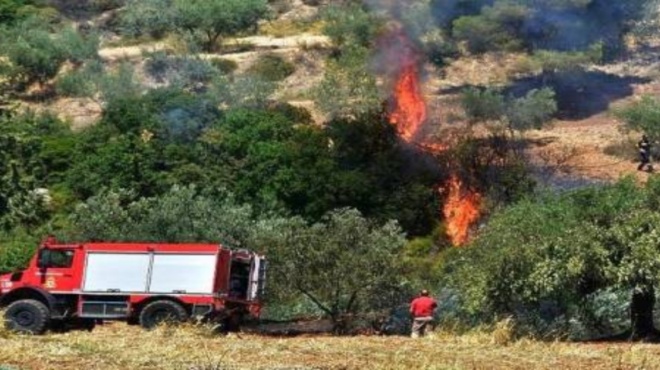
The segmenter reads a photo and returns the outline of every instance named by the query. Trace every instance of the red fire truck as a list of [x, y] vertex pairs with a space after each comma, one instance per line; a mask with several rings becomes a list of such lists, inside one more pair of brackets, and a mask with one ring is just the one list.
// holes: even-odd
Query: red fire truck
[[185, 321], [192, 317], [233, 321], [259, 315], [264, 284], [266, 261], [263, 256], [244, 250], [231, 250], [217, 244], [106, 243], [60, 243], [49, 237], [39, 248], [26, 270], [0, 276], [0, 306], [5, 307], [5, 320], [8, 328], [15, 331], [39, 334], [51, 327], [75, 323], [90, 328], [100, 320], [126, 320], [151, 329], [163, 321]]

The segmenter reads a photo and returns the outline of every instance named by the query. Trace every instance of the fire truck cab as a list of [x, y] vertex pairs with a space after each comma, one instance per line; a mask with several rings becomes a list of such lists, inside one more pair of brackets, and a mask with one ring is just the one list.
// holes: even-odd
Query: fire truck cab
[[234, 323], [247, 317], [258, 317], [261, 308], [265, 277], [266, 260], [263, 256], [244, 250], [230, 250], [218, 244], [105, 243], [60, 243], [49, 237], [39, 248], [24, 271], [0, 275], [0, 306], [5, 307], [5, 321], [8, 328], [15, 331], [39, 334], [51, 327], [67, 324], [77, 324], [91, 329], [98, 320], [126, 320], [130, 323], [138, 323], [148, 330], [165, 321], [181, 322], [193, 318], [215, 319]]

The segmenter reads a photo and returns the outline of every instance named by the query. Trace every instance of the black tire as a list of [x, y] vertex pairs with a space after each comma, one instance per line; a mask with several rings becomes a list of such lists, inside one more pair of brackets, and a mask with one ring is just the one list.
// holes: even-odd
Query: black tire
[[165, 322], [174, 324], [186, 321], [189, 317], [188, 313], [182, 305], [173, 301], [167, 300], [159, 300], [148, 304], [140, 311], [139, 322], [142, 327], [146, 329], [152, 329], [158, 325]]
[[46, 305], [40, 301], [29, 299], [12, 302], [7, 308], [5, 312], [5, 322], [7, 329], [17, 332], [35, 334], [43, 334], [47, 329], [50, 322], [50, 311]]

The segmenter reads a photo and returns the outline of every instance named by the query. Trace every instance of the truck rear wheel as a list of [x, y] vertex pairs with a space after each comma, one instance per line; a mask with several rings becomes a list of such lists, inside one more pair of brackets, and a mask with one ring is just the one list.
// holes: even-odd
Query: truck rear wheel
[[42, 334], [48, 327], [50, 320], [50, 312], [47, 306], [41, 302], [36, 300], [27, 299], [16, 301], [10, 304], [5, 312], [5, 320], [7, 329], [18, 332], [34, 334]]
[[140, 325], [146, 329], [151, 329], [162, 323], [179, 323], [188, 320], [188, 313], [182, 305], [173, 301], [167, 300], [159, 300], [148, 304], [141, 311], [139, 317]]

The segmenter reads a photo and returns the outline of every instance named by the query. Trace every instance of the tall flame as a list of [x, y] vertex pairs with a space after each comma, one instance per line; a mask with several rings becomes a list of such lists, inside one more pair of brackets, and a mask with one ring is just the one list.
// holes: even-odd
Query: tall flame
[[402, 68], [394, 90], [394, 97], [393, 108], [389, 117], [390, 123], [396, 126], [399, 134], [403, 139], [409, 142], [412, 141], [415, 135], [419, 130], [422, 124], [426, 119], [427, 115], [426, 110], [426, 104], [420, 90], [417, 67], [413, 61], [405, 61], [405, 65]]
[[[393, 43], [398, 45], [401, 49], [395, 52], [394, 58], [399, 67], [397, 73], [389, 115], [389, 122], [396, 126], [399, 136], [407, 142], [415, 144], [424, 150], [433, 153], [440, 153], [448, 149], [445, 144], [434, 142], [415, 142], [416, 136], [427, 118], [427, 107], [420, 87], [417, 60], [410, 42], [399, 29], [392, 35]], [[447, 195], [447, 200], [441, 211], [445, 218], [446, 223], [447, 235], [453, 245], [458, 246], [463, 245], [468, 241], [470, 228], [478, 221], [481, 201], [481, 195], [465, 186], [456, 173], [453, 173], [447, 183], [438, 187]]]
[[457, 246], [464, 245], [468, 240], [470, 228], [478, 221], [480, 214], [479, 210], [481, 201], [481, 195], [465, 187], [457, 175], [452, 174], [444, 189], [447, 193], [447, 199], [443, 208], [443, 212], [446, 222], [446, 232], [453, 245]]

